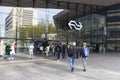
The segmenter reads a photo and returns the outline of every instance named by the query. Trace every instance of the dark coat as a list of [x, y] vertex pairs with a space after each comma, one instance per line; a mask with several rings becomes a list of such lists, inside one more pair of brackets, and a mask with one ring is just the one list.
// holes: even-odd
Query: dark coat
[[6, 55], [10, 55], [11, 47], [8, 45], [6, 45], [5, 52]]
[[78, 50], [76, 46], [71, 46], [69, 47], [67, 53], [68, 51], [68, 57], [72, 57], [77, 58], [78, 57], [77, 53], [78, 55]]
[[61, 45], [57, 45], [55, 48], [55, 51], [58, 53], [62, 53], [62, 46]]

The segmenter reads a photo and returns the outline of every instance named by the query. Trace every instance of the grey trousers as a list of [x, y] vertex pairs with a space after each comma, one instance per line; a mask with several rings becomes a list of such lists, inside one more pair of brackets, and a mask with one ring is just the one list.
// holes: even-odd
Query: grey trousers
[[87, 65], [87, 57], [82, 57], [83, 68], [86, 69]]

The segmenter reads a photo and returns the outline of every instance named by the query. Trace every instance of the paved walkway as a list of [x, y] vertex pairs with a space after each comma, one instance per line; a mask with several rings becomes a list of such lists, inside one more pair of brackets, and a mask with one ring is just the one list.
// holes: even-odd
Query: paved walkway
[[47, 58], [38, 56], [34, 56], [33, 60], [30, 60], [26, 54], [22, 55], [20, 55], [24, 53], [18, 53], [20, 54], [16, 54], [15, 60], [1, 60], [0, 63], [0, 80], [120, 80], [120, 54], [113, 53], [99, 54], [91, 54], [89, 58], [88, 67], [87, 72], [83, 72], [82, 69], [82, 64], [81, 59], [77, 59], [76, 62], [75, 66], [75, 70], [72, 74], [70, 71], [70, 68], [68, 63], [68, 59], [64, 59], [59, 62], [57, 62], [55, 57], [51, 57]]

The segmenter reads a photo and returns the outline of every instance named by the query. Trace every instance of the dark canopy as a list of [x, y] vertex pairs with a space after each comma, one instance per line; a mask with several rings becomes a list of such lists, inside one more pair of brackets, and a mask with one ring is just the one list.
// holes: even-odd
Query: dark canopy
[[27, 7], [33, 7], [33, 3], [34, 5], [34, 7], [41, 8], [41, 7], [45, 8], [46, 6], [46, 1], [47, 1], [47, 2], [49, 6], [47, 7], [51, 8], [49, 7], [56, 8], [57, 3], [59, 2], [74, 3], [90, 4], [92, 5], [107, 6], [113, 5], [119, 3], [120, 3], [120, 0], [6, 0], [0, 0], [0, 4], [3, 6], [11, 6], [18, 7], [16, 6]]

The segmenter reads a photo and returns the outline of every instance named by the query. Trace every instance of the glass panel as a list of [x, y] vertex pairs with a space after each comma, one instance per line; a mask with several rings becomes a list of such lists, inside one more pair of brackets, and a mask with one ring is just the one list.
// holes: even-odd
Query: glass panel
[[[51, 42], [53, 41], [54, 43], [59, 41], [60, 42], [68, 44], [74, 41], [79, 43], [80, 45], [83, 41], [87, 41], [89, 44], [89, 46], [99, 46], [106, 47], [106, 50], [109, 51], [109, 46], [115, 47], [115, 51], [120, 51], [120, 50], [116, 49], [116, 47], [119, 48], [120, 46], [120, 38], [119, 40], [120, 34], [119, 36], [120, 30], [120, 11], [119, 7], [113, 7], [115, 6], [109, 7], [109, 8], [106, 15], [100, 15], [105, 13], [104, 8], [105, 7], [92, 5], [89, 4], [75, 3], [59, 2], [50, 0], [46, 2], [47, 1], [36, 1], [34, 5], [33, 7], [32, 4], [33, 1], [31, 0], [30, 4], [24, 3], [23, 2], [25, 1], [21, 1], [22, 4], [19, 3], [19, 6], [23, 6], [24, 7], [9, 7], [1, 6], [0, 9], [0, 29], [1, 42], [4, 44], [6, 43], [11, 45], [14, 43], [17, 45], [18, 51], [25, 51], [20, 49], [26, 49], [30, 42], [36, 43], [34, 44], [36, 45], [45, 46], [47, 45], [47, 41]], [[82, 28], [80, 30], [76, 30], [81, 27], [80, 23], [82, 24]], [[38, 5], [41, 8], [36, 8]], [[31, 5], [31, 8], [27, 7]], [[74, 21], [71, 24], [70, 21]], [[73, 26], [69, 26], [69, 22], [71, 25]], [[99, 52], [98, 48], [96, 52]], [[23, 5], [25, 4], [28, 4], [24, 6]], [[16, 3], [15, 1], [14, 4]]]
[[9, 7], [5, 7], [1, 6], [0, 9], [0, 23], [1, 21], [0, 26], [1, 24], [0, 29], [1, 27], [0, 32], [1, 41], [3, 44], [7, 44], [12, 45], [14, 43], [15, 45], [17, 41], [17, 48], [18, 52], [24, 52], [29, 50], [27, 49], [30, 42], [35, 43], [37, 41], [39, 41], [39, 44], [40, 42], [42, 47], [46, 40], [48, 40], [46, 41], [50, 40], [54, 42], [56, 39], [57, 41], [57, 35], [56, 28], [54, 23], [53, 16], [54, 16], [58, 13], [64, 10], [62, 9], [54, 9], [50, 8], [52, 9], [40, 8], [31, 8]]

